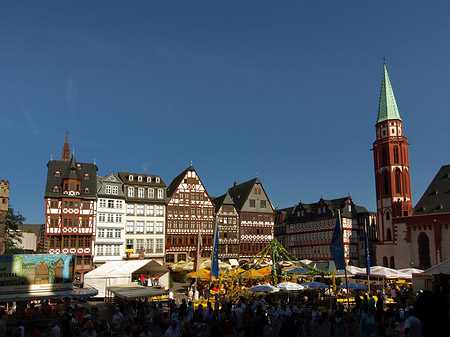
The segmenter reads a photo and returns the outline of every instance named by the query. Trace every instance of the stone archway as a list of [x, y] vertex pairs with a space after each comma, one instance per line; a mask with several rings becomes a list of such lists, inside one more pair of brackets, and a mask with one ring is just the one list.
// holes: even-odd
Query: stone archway
[[429, 238], [428, 237], [426, 233], [421, 233], [418, 238], [418, 244], [419, 260], [419, 264], [421, 268], [426, 268], [431, 267], [430, 250]]

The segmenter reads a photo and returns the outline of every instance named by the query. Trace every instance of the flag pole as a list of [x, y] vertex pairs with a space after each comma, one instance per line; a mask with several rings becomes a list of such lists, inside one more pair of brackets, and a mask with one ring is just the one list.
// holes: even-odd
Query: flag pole
[[347, 275], [346, 265], [345, 258], [344, 239], [344, 235], [343, 222], [341, 216], [339, 208], [338, 210], [338, 215], [341, 228], [342, 242], [342, 250], [344, 265], [344, 271], [346, 287], [346, 296], [347, 300], [348, 308], [350, 307], [349, 298], [348, 280]]
[[195, 292], [198, 292], [198, 267], [199, 257], [199, 253], [201, 242], [201, 232], [200, 234], [201, 228], [199, 227], [198, 237], [197, 244], [196, 258], [194, 262], [196, 264], [194, 265], [195, 271], [195, 283], [194, 298], [195, 300]]
[[365, 232], [365, 245], [366, 251], [365, 255], [366, 259], [366, 273], [367, 275], [368, 291], [370, 295], [370, 253], [368, 239], [367, 220], [366, 218], [365, 220], [365, 224], [364, 228]]

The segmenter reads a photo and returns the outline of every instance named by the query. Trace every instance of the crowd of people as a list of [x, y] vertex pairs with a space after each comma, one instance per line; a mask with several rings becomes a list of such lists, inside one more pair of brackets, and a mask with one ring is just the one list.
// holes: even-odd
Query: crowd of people
[[[5, 326], [2, 319], [3, 313], [0, 313], [0, 337], [8, 336], [19, 337], [40, 337], [44, 335], [51, 337], [150, 337], [154, 336], [177, 337], [267, 337], [276, 336], [309, 337], [328, 336], [332, 337], [373, 336], [385, 337], [402, 336], [428, 336], [421, 331], [429, 328], [420, 316], [416, 314], [415, 302], [420, 304], [415, 295], [409, 292], [399, 294], [396, 303], [388, 304], [383, 293], [371, 294], [355, 294], [355, 302], [349, 305], [345, 302], [337, 302], [335, 297], [331, 302], [321, 302], [319, 297], [309, 298], [305, 295], [284, 297], [276, 294], [264, 295], [242, 296], [235, 300], [225, 297], [211, 298], [194, 307], [193, 302], [186, 295], [177, 294], [176, 299], [171, 289], [168, 302], [134, 301], [124, 301], [117, 303], [112, 314], [100, 313], [97, 307], [93, 305], [90, 310], [80, 305], [65, 307], [61, 302], [52, 307], [60, 313], [58, 320], [44, 321], [44, 310], [50, 310], [47, 301], [38, 306], [31, 305], [27, 310], [32, 325], [26, 328], [19, 320], [11, 334], [5, 334]], [[424, 308], [431, 312], [434, 309], [427, 304], [419, 307], [424, 318]], [[446, 317], [448, 323], [448, 302]]]

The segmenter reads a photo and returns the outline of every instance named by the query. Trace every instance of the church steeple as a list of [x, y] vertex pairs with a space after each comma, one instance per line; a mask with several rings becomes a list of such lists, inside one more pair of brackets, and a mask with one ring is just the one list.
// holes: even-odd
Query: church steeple
[[66, 137], [65, 142], [63, 147], [62, 160], [63, 161], [70, 161], [70, 148], [68, 142], [68, 132], [66, 132]]
[[385, 63], [384, 62], [383, 69], [383, 73], [379, 104], [378, 112], [378, 116], [377, 123], [379, 123], [388, 120], [398, 120], [402, 121], [399, 113], [394, 94]]
[[375, 176], [377, 200], [378, 225], [380, 230], [380, 241], [391, 241], [397, 238], [394, 236], [395, 230], [392, 219], [398, 217], [410, 216], [412, 212], [409, 161], [408, 141], [403, 132], [403, 122], [400, 116], [388, 74], [386, 64], [384, 64], [382, 81], [376, 127], [376, 139], [373, 145]]

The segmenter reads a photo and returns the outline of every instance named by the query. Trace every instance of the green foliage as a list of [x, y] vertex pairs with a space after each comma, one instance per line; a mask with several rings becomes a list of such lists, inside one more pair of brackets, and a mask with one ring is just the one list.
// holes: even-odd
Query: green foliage
[[170, 290], [172, 287], [173, 289], [173, 281], [172, 276], [170, 276], [169, 285]]
[[6, 218], [5, 231], [5, 244], [6, 254], [10, 254], [15, 253], [19, 250], [21, 250], [17, 247], [17, 243], [21, 243], [23, 235], [19, 230], [19, 225], [23, 224], [25, 219], [18, 211], [16, 215], [13, 208], [9, 206]]

